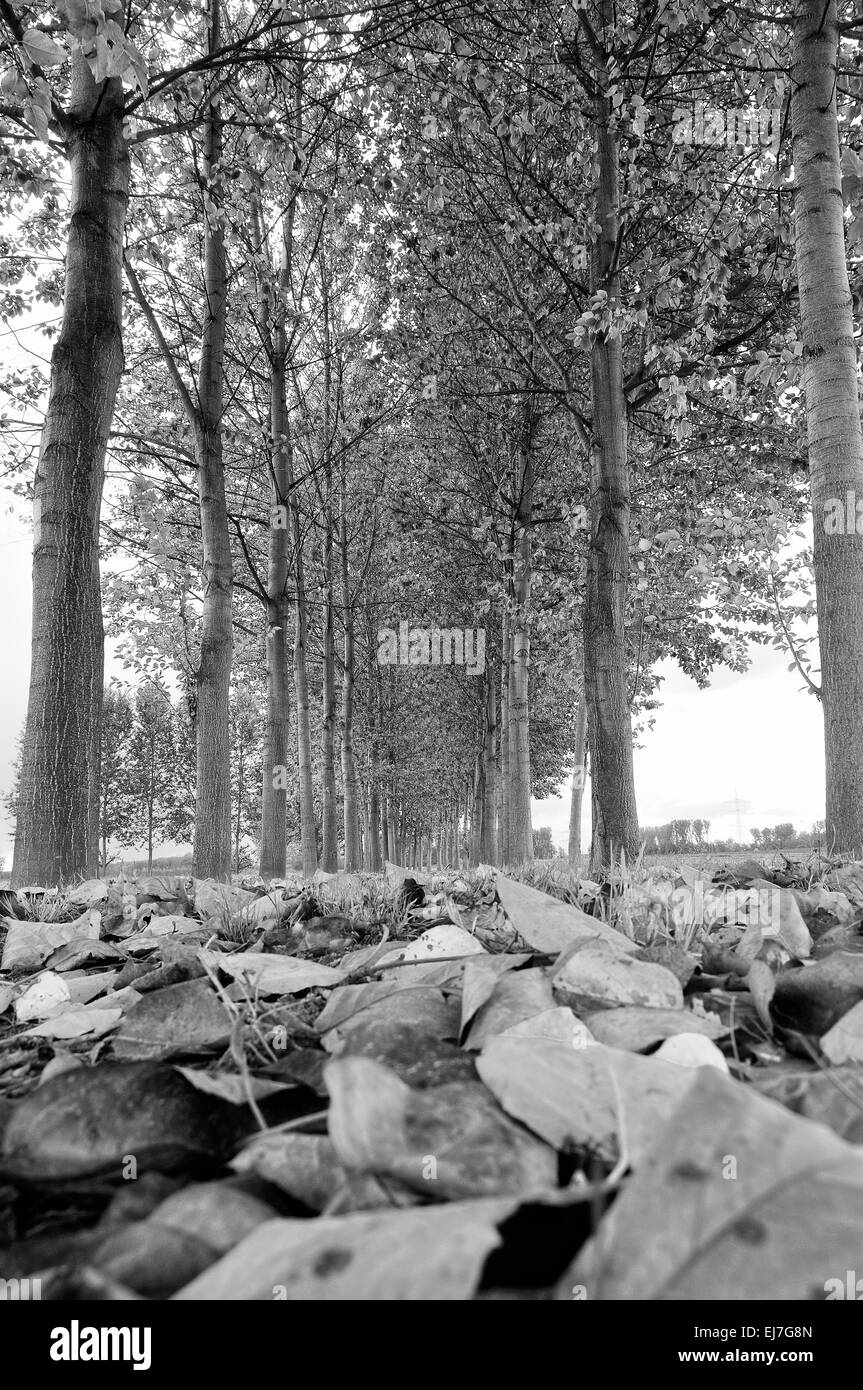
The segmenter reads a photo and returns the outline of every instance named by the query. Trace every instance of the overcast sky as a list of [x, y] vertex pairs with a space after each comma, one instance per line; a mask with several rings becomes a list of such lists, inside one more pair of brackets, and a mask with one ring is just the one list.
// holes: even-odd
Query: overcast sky
[[[802, 691], [799, 674], [788, 671], [788, 656], [773, 649], [753, 648], [753, 665], [745, 675], [719, 670], [708, 690], [702, 691], [673, 662], [663, 663], [662, 708], [658, 711], [654, 728], [634, 754], [639, 817], [641, 825], [662, 823], [676, 817], [703, 817], [711, 822], [711, 837], [749, 839], [749, 829], [788, 821], [805, 830], [824, 815], [822, 723], [818, 701]], [[0, 787], [8, 789], [16, 739], [26, 715], [31, 609], [29, 527], [7, 514], [0, 519], [0, 572], [5, 596], [2, 679], [0, 683]], [[550, 825], [555, 843], [565, 849], [568, 841], [569, 788], [561, 796], [533, 803], [533, 827]], [[8, 869], [11, 865], [12, 827], [4, 819], [0, 836], [0, 852]], [[582, 840], [586, 850], [590, 833], [589, 786], [584, 805]], [[107, 675], [122, 674], [108, 657]]]

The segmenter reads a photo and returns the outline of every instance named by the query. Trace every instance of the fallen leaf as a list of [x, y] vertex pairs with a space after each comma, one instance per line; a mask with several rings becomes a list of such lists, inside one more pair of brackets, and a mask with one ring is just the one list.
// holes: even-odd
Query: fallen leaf
[[283, 1082], [252, 1076], [245, 1079], [240, 1075], [233, 1073], [208, 1071], [198, 1068], [175, 1065], [175, 1070], [197, 1089], [234, 1105], [248, 1105], [250, 1094], [257, 1101], [285, 1090], [289, 1085], [288, 1081]]
[[288, 1194], [314, 1211], [320, 1211], [346, 1183], [347, 1171], [339, 1160], [331, 1139], [324, 1135], [303, 1135], [291, 1133], [262, 1133], [244, 1146], [231, 1162], [230, 1167], [237, 1172], [254, 1172], [267, 1181], [274, 1183]]
[[619, 1158], [621, 1138], [631, 1167], [641, 1164], [657, 1133], [663, 1131], [670, 1114], [691, 1079], [687, 1070], [635, 1053], [617, 1051], [600, 1045], [575, 1047], [547, 1039], [500, 1036], [490, 1040], [477, 1062], [478, 1073], [506, 1111], [558, 1149], [589, 1148], [612, 1162]]
[[281, 1220], [264, 1223], [219, 1262], [173, 1297], [178, 1300], [268, 1300], [281, 1297], [294, 1301], [456, 1301], [470, 1299], [477, 1286], [488, 1254], [500, 1244], [497, 1226], [513, 1212], [518, 1203], [509, 1198], [454, 1203], [441, 1207], [351, 1214], [343, 1217], [321, 1217], [315, 1220]]
[[486, 950], [475, 937], [460, 927], [450, 924], [443, 924], [426, 931], [406, 946], [396, 946], [377, 961], [378, 966], [390, 965], [398, 961], [413, 961], [417, 962], [483, 954]]
[[552, 979], [552, 985], [557, 995], [563, 995], [563, 1002], [570, 1003], [575, 1010], [615, 1005], [638, 1005], [658, 1008], [679, 1009], [683, 1007], [683, 995], [679, 981], [668, 969], [618, 952], [603, 941], [578, 946], [558, 960]]
[[821, 1038], [821, 1047], [823, 1052], [834, 1065], [850, 1062], [863, 1062], [863, 1000], [854, 1006], [835, 1023]]
[[324, 1074], [330, 1094], [329, 1132], [341, 1162], [348, 1168], [395, 1178], [434, 1201], [512, 1192], [533, 1192], [557, 1186], [557, 1161], [552, 1150], [517, 1126], [497, 1107], [488, 1091], [478, 1082], [454, 1082], [420, 1092], [407, 1086], [389, 1069], [364, 1057], [348, 1057], [332, 1062]]
[[477, 956], [466, 961], [463, 979], [461, 1017], [461, 1034], [479, 1008], [491, 997], [500, 976], [531, 959], [527, 953], [515, 954], [500, 953]]
[[785, 971], [776, 978], [775, 989], [770, 1005], [771, 1016], [777, 1026], [806, 1035], [822, 1036], [863, 997], [863, 956], [846, 952], [837, 952], [805, 968]]
[[233, 1146], [237, 1134], [234, 1108], [193, 1088], [172, 1067], [156, 1063], [107, 1063], [64, 1073], [17, 1102], [7, 1126], [0, 1155], [0, 1172], [33, 1182], [109, 1173], [121, 1178], [125, 1159], [134, 1157], [138, 1173], [153, 1169], [168, 1172], [222, 1159]]
[[225, 973], [237, 980], [244, 980], [251, 991], [255, 990], [267, 996], [295, 993], [312, 988], [338, 984], [344, 977], [344, 972], [331, 967], [286, 956], [262, 953], [244, 952], [234, 955], [201, 949], [197, 956], [205, 966]]
[[403, 1023], [407, 1023], [437, 1038], [457, 1039], [459, 1023], [459, 1008], [456, 1000], [448, 1000], [440, 990], [419, 987], [409, 990], [396, 990], [379, 999], [366, 1001], [348, 1018], [343, 1019], [336, 1028], [327, 1027], [326, 1010], [320, 1015], [316, 1026], [324, 1035], [323, 1042], [328, 1051], [339, 1052], [343, 1043], [357, 1027], [364, 1027], [371, 1021], [376, 1020], [385, 1027]]
[[713, 1069], [705, 1067], [692, 1075], [691, 1086], [657, 1141], [652, 1153], [601, 1221], [598, 1230], [561, 1280], [555, 1297], [569, 1300], [573, 1285], [584, 1285], [589, 1300], [823, 1300], [829, 1281], [856, 1267], [863, 1238], [863, 1156], [821, 1125], [808, 1122]]
[[638, 951], [637, 944], [596, 918], [590, 916], [578, 908], [498, 873], [495, 878], [497, 893], [508, 917], [519, 934], [530, 947], [545, 954], [557, 954], [574, 943], [599, 938], [612, 944], [617, 950], [627, 953]]
[[692, 1009], [671, 1009], [634, 1006], [622, 1006], [611, 1010], [602, 1010], [585, 1017], [584, 1021], [594, 1038], [611, 1047], [637, 1052], [643, 1052], [665, 1039], [680, 1033], [699, 1033], [713, 1039], [728, 1034], [729, 1030], [716, 1015], [696, 1014]]
[[66, 982], [59, 976], [47, 970], [40, 975], [18, 997], [15, 1002], [15, 1020], [19, 1024], [45, 1018], [68, 1007], [71, 1001], [71, 994]]
[[163, 1060], [176, 1056], [208, 1051], [226, 1046], [230, 1038], [232, 1018], [205, 977], [146, 993], [126, 1014], [114, 1043], [114, 1055], [121, 1060]]
[[577, 1018], [567, 1006], [559, 1006], [534, 1015], [505, 1029], [497, 1036], [510, 1037], [543, 1038], [564, 1043], [570, 1047], [577, 1048], [594, 1045], [597, 1041], [582, 1021]]
[[90, 1035], [99, 1037], [112, 1030], [119, 1022], [123, 1016], [123, 1009], [99, 1008], [95, 1004], [79, 1008], [70, 1008], [25, 1031], [21, 1036], [26, 1037], [42, 1037], [56, 1039], [72, 1039]]
[[80, 939], [98, 939], [101, 924], [99, 911], [93, 909], [82, 918], [66, 923], [22, 922], [6, 918], [7, 931], [0, 968], [5, 971], [15, 969], [23, 971], [38, 969], [48, 955], [59, 947], [68, 945]]
[[699, 1033], [678, 1033], [665, 1039], [653, 1055], [656, 1059], [682, 1067], [694, 1069], [704, 1066], [711, 1066], [724, 1073], [728, 1073], [728, 1065], [722, 1053], [710, 1039]]
[[555, 1003], [550, 980], [544, 971], [534, 968], [511, 974], [506, 974], [499, 978], [490, 997], [480, 1008], [474, 1017], [463, 1045], [473, 1050], [480, 1050], [489, 1038], [517, 1024], [554, 1008]]

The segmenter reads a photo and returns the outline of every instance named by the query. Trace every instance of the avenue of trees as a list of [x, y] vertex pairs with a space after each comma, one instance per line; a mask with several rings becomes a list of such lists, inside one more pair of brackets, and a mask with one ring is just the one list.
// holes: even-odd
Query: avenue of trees
[[[263, 876], [283, 876], [294, 842], [304, 871], [382, 867], [383, 859], [521, 863], [548, 848], [531, 826], [531, 800], [572, 785], [571, 855], [577, 855], [586, 766], [590, 774], [593, 869], [639, 854], [640, 833], [632, 747], [662, 701], [657, 665], [671, 657], [702, 686], [720, 664], [743, 672], [750, 642], [780, 646], [823, 708], [826, 762], [825, 846], [858, 855], [863, 845], [863, 465], [858, 350], [863, 289], [863, 12], [849, 0], [770, 0], [745, 8], [703, 0], [371, 1], [363, 8], [266, 0], [0, 0], [0, 303], [9, 326], [37, 323], [0, 365], [4, 477], [33, 507], [33, 636], [29, 700], [16, 789], [15, 883], [65, 880], [104, 867], [114, 844], [192, 843], [195, 873], [226, 879], [253, 841]], [[105, 634], [123, 655], [130, 687], [105, 686]], [[814, 550], [800, 537], [811, 512]]]

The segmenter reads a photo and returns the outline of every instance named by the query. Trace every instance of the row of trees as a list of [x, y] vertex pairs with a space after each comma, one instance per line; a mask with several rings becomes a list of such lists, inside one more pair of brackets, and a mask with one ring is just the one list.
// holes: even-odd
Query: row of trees
[[[642, 827], [642, 837], [647, 854], [676, 854], [739, 851], [749, 847], [732, 840], [715, 839], [709, 837], [710, 821], [701, 819], [676, 819], [661, 825]], [[824, 846], [824, 821], [819, 821], [808, 831], [797, 831], [790, 822], [768, 827], [750, 829], [751, 846], [758, 850], [777, 851], [792, 849], [809, 849]]]
[[[796, 0], [793, 17], [697, 2], [377, 3], [356, 11], [231, 0], [188, 3], [64, 0], [56, 11], [0, 0], [5, 68], [0, 123], [6, 217], [21, 228], [2, 289], [12, 315], [63, 295], [43, 421], [39, 371], [9, 368], [8, 468], [34, 506], [33, 664], [21, 770], [14, 878], [63, 878], [97, 863], [104, 623], [138, 680], [172, 671], [194, 727], [194, 861], [198, 874], [228, 875], [237, 841], [232, 799], [231, 691], [258, 710], [261, 872], [284, 873], [291, 803], [298, 803], [303, 869], [367, 866], [465, 842], [473, 859], [512, 862], [533, 857], [530, 799], [555, 789], [573, 762], [573, 822], [590, 760], [594, 865], [640, 845], [632, 767], [632, 742], [658, 705], [657, 662], [672, 656], [702, 685], [718, 663], [744, 669], [746, 640], [785, 644], [814, 689], [795, 623], [808, 618], [804, 554], [781, 547], [804, 514], [807, 453], [816, 518], [815, 565], [826, 745], [828, 836], [849, 849], [862, 838], [863, 554], [857, 535], [827, 538], [816, 523], [824, 498], [863, 488], [863, 461], [847, 251], [859, 234], [857, 128], [845, 103], [859, 77], [859, 34], [833, 0]], [[779, 148], [681, 143], [681, 113], [697, 104], [783, 107]], [[380, 662], [378, 633], [403, 627], [483, 633], [483, 664]], [[40, 425], [35, 484], [28, 472]]]
[[[148, 871], [152, 871], [155, 849], [167, 843], [190, 844], [194, 820], [194, 793], [195, 771], [194, 745], [188, 712], [183, 702], [173, 700], [163, 681], [145, 680], [131, 692], [114, 683], [105, 689], [102, 706], [98, 822], [101, 873], [105, 873], [123, 850], [144, 848]], [[232, 693], [230, 712], [232, 742], [231, 795], [233, 869], [237, 871], [249, 865], [260, 828], [260, 722], [257, 711], [237, 692]], [[17, 820], [20, 790], [20, 754], [15, 765], [13, 785], [4, 799], [7, 812], [13, 821]]]

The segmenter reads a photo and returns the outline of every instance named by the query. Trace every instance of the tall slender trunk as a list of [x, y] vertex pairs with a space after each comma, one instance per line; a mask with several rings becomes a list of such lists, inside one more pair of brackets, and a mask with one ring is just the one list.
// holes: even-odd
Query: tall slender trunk
[[[290, 717], [288, 672], [286, 591], [288, 572], [288, 533], [286, 527], [274, 524], [270, 527], [267, 593], [267, 635], [266, 644], [267, 698], [263, 761], [260, 873], [265, 880], [284, 876], [286, 871], [287, 783], [287, 759]], [[273, 456], [272, 519], [279, 521], [287, 492], [286, 464], [274, 411], [272, 411]]]
[[323, 436], [324, 496], [323, 505], [324, 543], [323, 552], [324, 586], [321, 747], [322, 823], [321, 868], [330, 873], [338, 870], [338, 823], [335, 766], [336, 700], [335, 679], [333, 512], [332, 423], [332, 371], [329, 285], [326, 258], [322, 248], [319, 253], [322, 299], [323, 409], [322, 414]]
[[485, 798], [484, 771], [484, 759], [482, 749], [478, 749], [475, 756], [471, 803], [470, 860], [474, 865], [480, 862], [482, 855], [483, 810]]
[[381, 836], [380, 769], [381, 703], [381, 681], [380, 666], [376, 663], [372, 635], [369, 630], [368, 655], [368, 679], [372, 708], [370, 716], [371, 728], [369, 746], [369, 768], [368, 777], [369, 799], [369, 836], [366, 858], [366, 867], [373, 873], [383, 868]]
[[531, 790], [529, 700], [531, 550], [534, 478], [533, 438], [535, 421], [532, 403], [526, 404], [519, 473], [519, 531], [515, 556], [514, 589], [514, 611], [512, 629], [512, 660], [510, 664], [509, 717], [509, 799], [508, 818], [509, 852], [514, 864], [533, 860], [533, 845], [530, 796]]
[[[229, 703], [233, 640], [232, 621], [233, 571], [225, 489], [223, 442], [224, 356], [226, 327], [227, 271], [224, 228], [219, 216], [222, 145], [222, 119], [216, 102], [210, 103], [205, 130], [206, 188], [204, 219], [204, 317], [198, 385], [198, 405], [195, 444], [203, 555], [204, 593], [201, 623], [201, 646], [196, 686], [197, 704], [196, 728], [197, 764], [193, 865], [197, 876], [229, 880], [231, 868], [230, 724]], [[209, 53], [218, 49], [221, 42], [219, 0], [210, 0]]]
[[129, 185], [129, 158], [123, 131], [123, 90], [119, 77], [96, 84], [82, 55], [72, 63], [71, 126], [65, 146], [72, 185], [62, 324], [52, 355], [49, 394], [35, 478], [32, 583], [33, 600], [30, 687], [22, 753], [12, 883], [63, 883], [79, 872], [94, 874], [98, 864], [99, 783], [104, 651], [99, 572], [99, 522], [107, 441], [123, 366], [122, 317], [123, 237]]
[[500, 681], [501, 685], [499, 750], [498, 851], [501, 864], [511, 863], [509, 835], [509, 795], [510, 787], [509, 726], [509, 674], [511, 642], [508, 603], [505, 603], [502, 621], [501, 662]]
[[388, 857], [391, 862], [397, 862], [396, 829], [397, 807], [392, 792], [388, 790], [387, 799], [388, 816], [387, 821], [387, 831]]
[[343, 470], [341, 482], [340, 517], [340, 553], [342, 606], [344, 630], [344, 667], [341, 696], [341, 751], [343, 794], [345, 869], [349, 872], [360, 867], [360, 855], [358, 825], [357, 777], [353, 743], [353, 702], [355, 671], [355, 642], [354, 619], [349, 570], [349, 547], [347, 529], [347, 491], [345, 474]]
[[[628, 693], [625, 617], [629, 559], [630, 504], [626, 402], [623, 387], [623, 348], [620, 333], [596, 336], [591, 353], [591, 401], [592, 405], [590, 538], [584, 611], [584, 666], [592, 779], [593, 831], [590, 866], [596, 873], [623, 852], [634, 859], [639, 843], [633, 767], [631, 720]], [[606, 291], [612, 309], [619, 304], [620, 291], [617, 262], [620, 221], [619, 165], [610, 98], [604, 94], [611, 83], [606, 64], [597, 64], [598, 93], [595, 99], [595, 122], [599, 171], [596, 199], [596, 221], [600, 228], [591, 256], [591, 289]], [[601, 0], [602, 26], [610, 31], [612, 12], [611, 0]]]
[[568, 849], [570, 868], [579, 869], [581, 860], [581, 827], [585, 772], [586, 720], [586, 704], [583, 695], [579, 705], [576, 722], [573, 776], [572, 781]]
[[322, 836], [321, 867], [329, 873], [338, 870], [338, 822], [335, 768], [335, 741], [336, 719], [334, 606], [333, 579], [333, 542], [330, 517], [328, 513], [325, 519], [324, 563], [325, 581], [322, 677], [321, 765], [322, 793]]
[[236, 813], [234, 821], [234, 873], [240, 873], [240, 846], [242, 826], [242, 814], [245, 791], [245, 747], [241, 745], [237, 752], [237, 790]]
[[[255, 243], [260, 246], [269, 276], [276, 281], [275, 312], [270, 328], [270, 286], [262, 279], [259, 310], [261, 327], [269, 358], [270, 388], [270, 519], [267, 588], [267, 631], [266, 646], [267, 698], [263, 758], [260, 873], [265, 880], [285, 877], [288, 791], [287, 760], [290, 741], [290, 707], [288, 665], [288, 607], [287, 592], [290, 569], [289, 509], [292, 472], [293, 438], [287, 403], [287, 349], [286, 314], [291, 292], [297, 196], [291, 200], [282, 220], [280, 267], [274, 277], [265, 224], [258, 199], [253, 199], [252, 216]], [[302, 69], [298, 71], [294, 97], [294, 127], [299, 139], [302, 113]]]
[[497, 850], [495, 830], [496, 788], [495, 763], [495, 742], [497, 718], [495, 681], [493, 671], [487, 666], [485, 676], [486, 695], [485, 714], [485, 736], [483, 754], [483, 774], [484, 796], [482, 811], [482, 825], [480, 849], [480, 858], [484, 863], [493, 864], [497, 862]]
[[385, 780], [382, 780], [380, 794], [381, 826], [381, 835], [384, 859], [390, 859], [389, 828], [388, 812], [389, 812], [387, 791]]
[[300, 825], [303, 873], [304, 877], [311, 877], [318, 867], [313, 781], [307, 663], [308, 627], [301, 531], [297, 505], [295, 500], [290, 509], [293, 523], [294, 567], [296, 591], [294, 647], [294, 670], [300, 804]]
[[826, 784], [826, 840], [829, 851], [860, 856], [863, 834], [863, 518], [863, 442], [857, 381], [858, 365], [844, 235], [844, 213], [836, 89], [839, 54], [836, 0], [795, 0], [791, 108], [796, 185], [795, 238], [804, 357], [803, 373], [814, 528], [814, 563], [824, 721]]
[[352, 759], [354, 767], [354, 776], [356, 840], [356, 869], [368, 868], [369, 823], [368, 802], [365, 788], [361, 780], [352, 751]]

